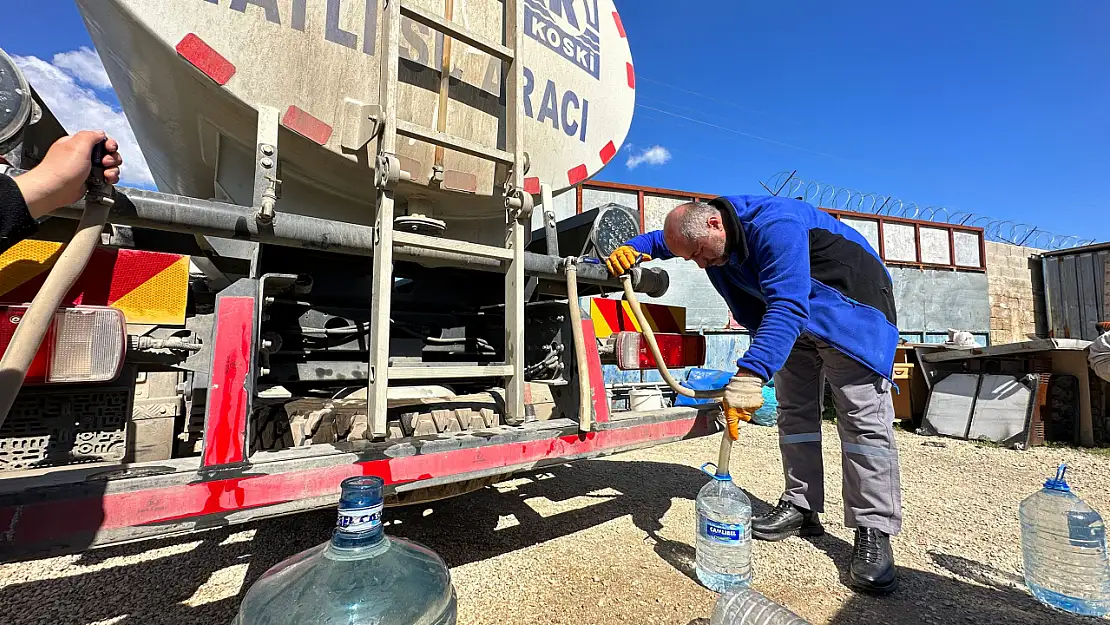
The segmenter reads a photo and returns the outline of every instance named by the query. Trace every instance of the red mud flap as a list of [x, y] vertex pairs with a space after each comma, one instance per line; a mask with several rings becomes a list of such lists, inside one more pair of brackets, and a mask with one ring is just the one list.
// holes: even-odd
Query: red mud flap
[[328, 445], [263, 454], [267, 460], [232, 469], [200, 470], [196, 459], [134, 465], [126, 469], [78, 468], [44, 476], [0, 479], [0, 561], [184, 533], [334, 505], [343, 479], [361, 474], [383, 477], [389, 490], [410, 489], [418, 482], [440, 485], [494, 474], [529, 470], [567, 461], [601, 456], [709, 434], [718, 428], [707, 413], [688, 408], [671, 408], [595, 424], [595, 430], [579, 437], [577, 423], [566, 419], [535, 423], [490, 434], [448, 436], [431, 440], [371, 444], [350, 452]]

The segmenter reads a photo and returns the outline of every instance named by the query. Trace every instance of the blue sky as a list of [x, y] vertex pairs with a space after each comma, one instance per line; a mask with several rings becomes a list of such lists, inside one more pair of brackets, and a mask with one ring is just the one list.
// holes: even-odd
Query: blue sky
[[[1049, 231], [1110, 240], [1105, 182], [1110, 172], [1110, 63], [1110, 4], [1100, 1], [1019, 2], [947, 0], [907, 3], [883, 1], [822, 2], [810, 0], [793, 2], [616, 0], [629, 36], [637, 71], [638, 105], [629, 141], [638, 146], [660, 144], [673, 155], [664, 166], [628, 169], [618, 161], [599, 177], [618, 181], [715, 193], [760, 193], [759, 183], [777, 172], [797, 169], [800, 177], [917, 202], [1034, 223]], [[789, 147], [681, 119], [675, 113], [796, 147]], [[660, 83], [711, 96], [723, 101], [703, 99]]]
[[[1031, 223], [1051, 232], [1110, 240], [1103, 181], [1110, 169], [1110, 39], [1105, 36], [1110, 7], [1104, 0], [1061, 0], [1054, 3], [938, 0], [925, 3], [796, 1], [792, 2], [615, 0], [630, 38], [637, 74], [637, 109], [628, 141], [637, 151], [659, 145], [670, 157], [628, 168], [629, 151], [597, 176], [602, 179], [711, 193], [757, 193], [774, 173], [797, 169], [800, 178], [886, 195], [913, 202]], [[79, 99], [82, 92], [112, 101], [82, 56], [54, 57], [92, 44], [71, 0], [24, 2], [19, 19], [0, 21], [0, 43], [10, 54], [41, 59], [44, 73], [60, 66], [81, 79], [72, 86], [74, 115], [95, 106]]]

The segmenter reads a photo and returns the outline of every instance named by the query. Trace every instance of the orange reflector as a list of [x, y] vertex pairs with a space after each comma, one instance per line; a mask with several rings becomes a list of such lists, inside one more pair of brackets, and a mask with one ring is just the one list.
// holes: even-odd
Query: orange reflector
[[[706, 351], [706, 341], [704, 336], [693, 334], [679, 334], [655, 333], [655, 337], [666, 367], [671, 370], [691, 366], [699, 366], [705, 363]], [[618, 368], [625, 370], [640, 370], [656, 368], [656, 364], [647, 342], [639, 332], [621, 332], [617, 334], [615, 349]]]

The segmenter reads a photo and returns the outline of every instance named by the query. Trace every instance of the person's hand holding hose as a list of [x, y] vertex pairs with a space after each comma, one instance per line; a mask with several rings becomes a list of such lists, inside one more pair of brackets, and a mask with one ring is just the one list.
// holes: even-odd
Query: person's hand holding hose
[[738, 440], [740, 421], [749, 422], [752, 416], [763, 404], [762, 386], [763, 382], [761, 378], [752, 374], [739, 370], [736, 375], [732, 377], [725, 389], [723, 400], [723, 405], [729, 437], [733, 440]]
[[650, 261], [651, 257], [645, 253], [639, 252], [627, 244], [617, 248], [606, 260], [606, 265], [611, 275], [616, 276], [624, 274], [640, 262], [645, 261]]
[[104, 148], [106, 153], [100, 163], [104, 167], [103, 178], [109, 184], [118, 184], [123, 160], [118, 151], [118, 143], [101, 131], [84, 130], [73, 135], [61, 138], [52, 145], [39, 165], [15, 179], [33, 218], [38, 218], [59, 208], [79, 201], [86, 194], [86, 182], [91, 172], [93, 148], [99, 143], [106, 140]]

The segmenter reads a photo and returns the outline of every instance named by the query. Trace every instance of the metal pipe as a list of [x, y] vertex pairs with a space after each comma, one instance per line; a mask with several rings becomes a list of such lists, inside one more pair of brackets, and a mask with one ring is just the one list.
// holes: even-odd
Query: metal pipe
[[[287, 247], [312, 249], [359, 256], [373, 256], [374, 227], [284, 212], [268, 226], [257, 224], [254, 208], [145, 190], [117, 187], [114, 205], [108, 215], [107, 221], [114, 224], [207, 236], [254, 241]], [[633, 273], [633, 289], [653, 297], [660, 297], [667, 291], [669, 284], [667, 273], [659, 268], [638, 268]], [[525, 251], [525, 273], [551, 279], [562, 279], [564, 275], [563, 258]], [[501, 263], [438, 251], [400, 245], [398, 254], [413, 259], [428, 258], [491, 268]], [[583, 262], [576, 262], [578, 282], [620, 290], [621, 284], [611, 277], [603, 265]], [[80, 219], [86, 205], [83, 201], [51, 213], [56, 217]], [[13, 170], [13, 176], [24, 172]]]
[[588, 363], [582, 326], [582, 317], [578, 299], [576, 257], [568, 257], [565, 261], [565, 269], [571, 329], [577, 367], [579, 396], [579, 432], [589, 432], [591, 428], [592, 417], [591, 394], [591, 388]]
[[[189, 234], [255, 241], [290, 247], [314, 249], [363, 256], [373, 255], [374, 227], [346, 223], [289, 213], [285, 213], [268, 225], [258, 224], [254, 208], [136, 189], [118, 188], [116, 201], [108, 216], [108, 221], [114, 224], [158, 229]], [[78, 211], [85, 209], [85, 202], [80, 202], [51, 214], [59, 217], [78, 218]]]

